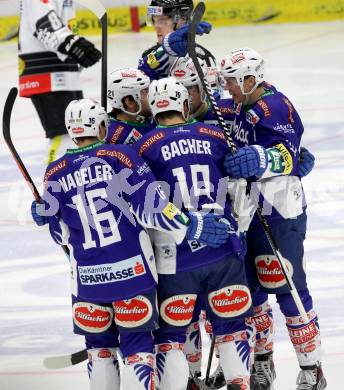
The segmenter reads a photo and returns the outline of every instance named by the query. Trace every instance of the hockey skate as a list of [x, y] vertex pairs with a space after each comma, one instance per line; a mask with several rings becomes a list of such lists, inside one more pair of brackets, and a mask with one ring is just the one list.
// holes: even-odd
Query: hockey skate
[[323, 372], [320, 363], [319, 365], [309, 366], [301, 366], [301, 370], [297, 378], [297, 386], [296, 390], [321, 390], [326, 388], [327, 384], [325, 377], [323, 376]]
[[273, 390], [273, 382], [276, 378], [276, 374], [273, 360], [273, 356], [272, 352], [260, 355], [256, 355], [253, 367], [251, 374], [251, 385], [250, 383], [251, 390]]
[[219, 389], [225, 386], [226, 384], [226, 380], [225, 380], [223, 372], [221, 367], [218, 363], [218, 365], [215, 371], [210, 377], [208, 382], [211, 389]]
[[199, 390], [201, 389], [200, 385], [200, 381], [199, 376], [200, 378], [201, 374], [202, 373], [196, 372], [194, 376], [189, 376], [188, 383], [186, 390]]

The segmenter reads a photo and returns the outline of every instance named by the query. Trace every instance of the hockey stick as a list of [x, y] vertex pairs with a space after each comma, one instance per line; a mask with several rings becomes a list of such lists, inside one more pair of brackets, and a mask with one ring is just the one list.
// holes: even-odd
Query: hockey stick
[[101, 75], [101, 104], [106, 111], [107, 107], [107, 60], [108, 38], [108, 27], [107, 12], [105, 8], [102, 3], [97, 0], [77, 0], [78, 3], [88, 9], [96, 15], [100, 21], [102, 28], [102, 52]]
[[59, 369], [64, 368], [81, 363], [82, 362], [88, 358], [87, 349], [83, 349], [83, 350], [70, 354], [66, 355], [47, 357], [43, 360], [43, 364], [45, 368], [50, 369]]
[[[10, 131], [11, 113], [18, 93], [18, 89], [14, 87], [10, 91], [7, 97], [4, 108], [3, 115], [3, 135], [6, 143], [9, 148], [16, 163], [18, 167], [29, 187], [36, 201], [41, 202], [43, 201], [33, 181], [20, 157], [15, 148], [12, 141]], [[66, 245], [62, 245], [62, 248], [67, 256], [69, 258], [69, 250]]]
[[[205, 6], [204, 2], [200, 2], [195, 8], [188, 32], [188, 53], [194, 63], [195, 67], [212, 109], [216, 116], [220, 126], [224, 133], [225, 138], [230, 150], [233, 154], [237, 151], [237, 147], [231, 137], [231, 133], [222, 115], [208, 83], [204, 76], [202, 69], [199, 63], [196, 51], [196, 44], [195, 40], [196, 34], [196, 29], [204, 14], [205, 10]], [[275, 241], [273, 237], [269, 226], [266, 219], [263, 215], [261, 206], [259, 204], [257, 198], [257, 214], [267, 239], [276, 258], [280, 266], [290, 292], [304, 323], [308, 323], [309, 320], [306, 312], [288, 269]], [[210, 368], [214, 348], [215, 338], [213, 338], [208, 363], [208, 367]], [[209, 378], [207, 375], [205, 380], [207, 384]]]
[[[19, 155], [14, 146], [11, 137], [10, 126], [12, 110], [18, 93], [18, 91], [15, 87], [10, 90], [5, 103], [3, 114], [3, 135], [6, 143], [9, 148], [18, 167], [29, 187], [36, 201], [41, 202], [42, 199], [33, 181]], [[67, 367], [81, 362], [87, 358], [87, 350], [85, 349], [70, 355], [51, 357], [44, 359], [43, 363], [46, 368], [54, 369]], [[66, 245], [62, 245], [62, 249], [69, 258], [69, 249]]]

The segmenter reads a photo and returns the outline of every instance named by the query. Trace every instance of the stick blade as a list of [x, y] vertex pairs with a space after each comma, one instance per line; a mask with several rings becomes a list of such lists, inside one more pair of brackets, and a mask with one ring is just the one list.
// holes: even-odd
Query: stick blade
[[87, 350], [85, 349], [78, 352], [72, 354], [57, 356], [46, 357], [43, 361], [43, 364], [45, 368], [50, 369], [60, 369], [69, 367], [80, 363], [88, 358]]
[[6, 100], [3, 113], [3, 135], [5, 140], [7, 144], [12, 143], [10, 135], [10, 126], [12, 110], [18, 93], [18, 89], [14, 86], [9, 92], [9, 93]]

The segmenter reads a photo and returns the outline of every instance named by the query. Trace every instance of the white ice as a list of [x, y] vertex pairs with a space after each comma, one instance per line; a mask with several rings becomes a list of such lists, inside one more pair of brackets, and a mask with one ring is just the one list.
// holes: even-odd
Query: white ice
[[[210, 35], [198, 40], [219, 57], [233, 48], [245, 46], [252, 47], [261, 52], [266, 59], [267, 80], [274, 84], [290, 98], [300, 113], [305, 126], [303, 142], [316, 156], [316, 167], [309, 177], [304, 179], [304, 185], [309, 204], [308, 236], [305, 244], [309, 286], [319, 315], [325, 353], [323, 366], [329, 390], [344, 389], [344, 380], [341, 371], [344, 361], [344, 257], [344, 169], [344, 47], [343, 42], [344, 24], [340, 22], [259, 26], [215, 29]], [[55, 390], [88, 389], [88, 380], [84, 364], [58, 371], [49, 371], [43, 368], [42, 358], [49, 355], [62, 354], [83, 349], [83, 338], [72, 334], [72, 330], [67, 261], [59, 247], [52, 242], [46, 229], [36, 227], [31, 221], [29, 211], [32, 195], [14, 163], [5, 144], [0, 140], [0, 232], [1, 236], [0, 275], [0, 389]], [[29, 99], [18, 98], [13, 112], [12, 129], [13, 141], [34, 181], [40, 187], [43, 172], [46, 143], [38, 118]], [[276, 390], [291, 390], [296, 388], [295, 382], [298, 371], [297, 362], [278, 308], [273, 303], [277, 324], [275, 358], [277, 369]], [[135, 66], [142, 51], [154, 43], [154, 35], [150, 33], [110, 36], [109, 41], [109, 70], [119, 67]], [[17, 84], [16, 43], [0, 44], [0, 106], [2, 110], [9, 89]], [[100, 65], [82, 72], [83, 88], [86, 96], [98, 98], [100, 94]], [[100, 38], [95, 38], [96, 43], [100, 46]]]

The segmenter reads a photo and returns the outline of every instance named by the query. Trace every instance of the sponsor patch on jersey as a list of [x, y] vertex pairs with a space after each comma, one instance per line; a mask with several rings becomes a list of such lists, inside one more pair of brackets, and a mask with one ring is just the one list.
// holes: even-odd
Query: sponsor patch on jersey
[[111, 307], [107, 307], [91, 303], [85, 302], [78, 302], [73, 305], [73, 319], [76, 325], [81, 329], [88, 332], [93, 333], [100, 333], [105, 331], [111, 326], [113, 319], [113, 311]]
[[138, 165], [136, 172], [137, 172], [139, 176], [141, 176], [151, 171], [151, 170], [147, 163], [145, 163], [143, 164], [139, 166]]
[[147, 57], [147, 65], [152, 69], [156, 69], [160, 64], [158, 60], [154, 54], [153, 53], [149, 53]]
[[254, 324], [257, 332], [262, 332], [269, 329], [272, 325], [272, 322], [270, 316], [266, 313], [262, 313], [261, 315], [253, 316], [251, 317], [252, 321]]
[[295, 132], [294, 128], [293, 127], [290, 123], [284, 124], [277, 123], [274, 127], [273, 125], [273, 129], [276, 131], [288, 134], [294, 134]]
[[114, 131], [112, 137], [111, 135], [110, 143], [113, 144], [117, 143], [117, 142], [119, 138], [123, 132], [124, 130], [124, 126], [120, 125], [118, 125]]
[[142, 257], [138, 255], [131, 258], [114, 263], [102, 264], [87, 266], [78, 266], [78, 273], [81, 284], [89, 286], [112, 283], [130, 280], [131, 279], [146, 274], [146, 269]]
[[181, 213], [181, 212], [174, 204], [169, 202], [162, 211], [163, 215], [165, 215], [169, 220], [173, 220], [175, 216]]
[[96, 154], [97, 157], [104, 157], [102, 156], [112, 157], [118, 159], [121, 163], [129, 168], [131, 168], [133, 167], [133, 163], [129, 157], [125, 154], [121, 152], [115, 150], [99, 149]]
[[148, 298], [140, 295], [133, 298], [125, 300], [117, 301], [113, 304], [115, 320], [115, 323], [120, 326], [127, 328], [132, 328], [140, 326], [144, 324], [150, 320], [152, 316], [153, 310], [152, 305]]
[[235, 110], [233, 108], [229, 107], [221, 107], [219, 108], [221, 113], [224, 114], [235, 114]]
[[294, 123], [293, 115], [292, 115], [294, 111], [294, 109], [290, 101], [285, 97], [282, 99], [285, 104], [287, 105], [288, 109], [288, 119], [291, 124], [295, 124]]
[[311, 321], [306, 325], [299, 328], [290, 328], [288, 325], [288, 331], [293, 345], [300, 345], [308, 342], [316, 338], [319, 332], [317, 327], [314, 321]]
[[57, 172], [63, 169], [67, 166], [67, 161], [68, 160], [64, 159], [57, 164], [52, 167], [48, 170], [46, 172], [44, 176], [44, 179], [43, 182], [45, 186], [49, 180], [50, 177]]
[[231, 285], [212, 292], [208, 294], [208, 299], [210, 306], [214, 313], [220, 317], [225, 318], [229, 318], [233, 317], [238, 316], [246, 312], [251, 306], [251, 296], [249, 290], [246, 286], [242, 285]]
[[206, 245], [196, 240], [189, 240], [187, 241], [190, 248], [191, 252], [195, 252], [205, 247], [206, 247]]
[[257, 103], [261, 108], [263, 111], [264, 117], [270, 117], [271, 115], [271, 111], [266, 102], [261, 99], [257, 101]]
[[[278, 288], [285, 285], [286, 283], [281, 267], [278, 261], [274, 255], [264, 254], [266, 255], [260, 255], [255, 258], [255, 262], [257, 273], [258, 278], [260, 283], [263, 287], [270, 288]], [[293, 273], [293, 268], [291, 262], [284, 258], [287, 268], [292, 276]]]
[[208, 128], [204, 127], [200, 127], [199, 129], [198, 127], [198, 132], [202, 134], [206, 134], [212, 137], [217, 138], [223, 140], [225, 140], [224, 134], [220, 131], [218, 131]]
[[259, 122], [260, 118], [257, 114], [253, 109], [251, 109], [246, 112], [246, 121], [252, 125], [254, 126], [255, 125]]
[[279, 151], [283, 159], [284, 167], [283, 174], [288, 175], [290, 174], [293, 168], [293, 159], [288, 149], [281, 143], [274, 146], [279, 150]]
[[131, 130], [131, 131], [127, 137], [124, 141], [123, 144], [126, 144], [131, 145], [135, 143], [140, 139], [142, 138], [142, 134], [137, 130], [135, 128]]
[[194, 307], [196, 302], [197, 294], [184, 294], [182, 295], [177, 295], [169, 298], [163, 301], [160, 307], [160, 314], [164, 321], [169, 324], [176, 326], [186, 326], [191, 322], [193, 314]]
[[140, 156], [151, 146], [155, 143], [159, 141], [165, 137], [165, 133], [161, 131], [159, 131], [145, 141], [141, 146], [139, 150], [139, 154]]
[[269, 155], [269, 160], [271, 164], [270, 169], [271, 172], [276, 173], [283, 173], [284, 171], [284, 161], [281, 154], [277, 148], [272, 147], [272, 148], [267, 149], [268, 157]]

